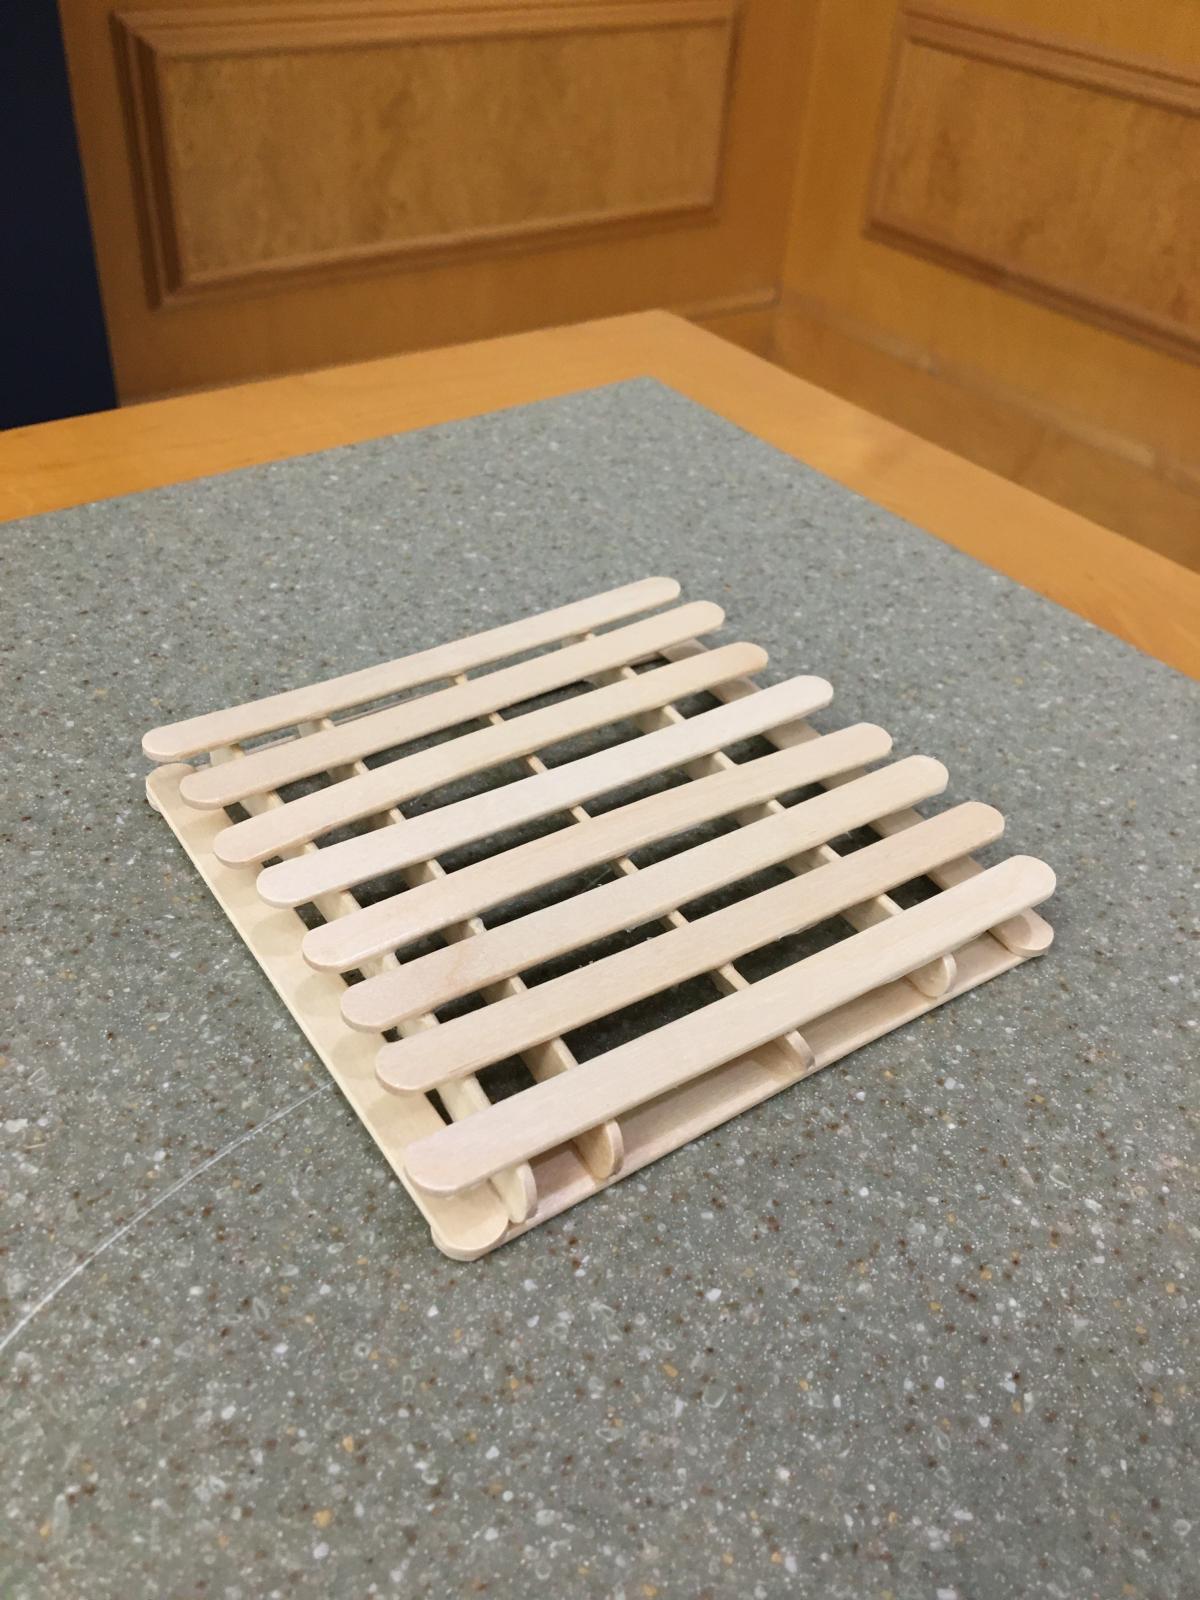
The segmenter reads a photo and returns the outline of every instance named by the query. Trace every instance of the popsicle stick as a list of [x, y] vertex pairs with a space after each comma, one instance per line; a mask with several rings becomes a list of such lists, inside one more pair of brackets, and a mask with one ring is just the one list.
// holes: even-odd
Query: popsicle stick
[[[793, 1033], [769, 1046], [774, 1069], [789, 1077], [813, 1059], [806, 1043], [798, 1033]], [[671, 702], [634, 717], [635, 724], [643, 734], [683, 720], [683, 713]], [[697, 779], [734, 765], [732, 759], [722, 750], [688, 764], [683, 770], [690, 778]], [[719, 993], [728, 994], [746, 985], [746, 981], [732, 964], [726, 964], [706, 974]], [[619, 876], [628, 877], [636, 874], [640, 869], [630, 856], [619, 856], [608, 864]], [[670, 909], [659, 920], [667, 928], [683, 925], [688, 919], [680, 909]], [[590, 822], [593, 813], [585, 806], [573, 806], [567, 814], [576, 822]], [[610, 681], [634, 677], [634, 668], [624, 667], [604, 676]], [[538, 755], [526, 757], [526, 764], [530, 771], [546, 770]], [[617, 1130], [623, 1141], [623, 1133], [618, 1122], [610, 1120], [602, 1128]], [[484, 999], [494, 999], [496, 985], [484, 991]], [[549, 1047], [567, 1048], [563, 1040], [553, 1040]], [[738, 822], [747, 821], [752, 813], [739, 813]]]
[[272, 905], [300, 905], [329, 890], [348, 886], [559, 811], [597, 795], [684, 764], [729, 743], [761, 733], [763, 729], [828, 704], [833, 692], [826, 680], [804, 676], [776, 685], [749, 699], [704, 712], [675, 725], [425, 814], [399, 826], [386, 827], [266, 869], [258, 877], [259, 892]]
[[817, 782], [831, 772], [884, 758], [892, 747], [889, 734], [873, 724], [858, 724], [831, 734], [800, 749], [781, 751], [646, 797], [450, 873], [440, 883], [391, 896], [307, 934], [303, 946], [305, 958], [318, 971], [346, 971], [383, 951], [401, 946], [525, 893], [721, 816], [727, 816], [779, 794]]
[[[1022, 956], [1042, 954], [1053, 941], [1054, 933], [1050, 924], [1034, 910], [1027, 910], [994, 926], [987, 931], [1007, 949]], [[953, 887], [981, 873], [984, 869], [980, 863], [968, 857], [947, 863], [930, 876], [943, 889]], [[907, 810], [879, 820], [879, 832], [887, 837], [919, 823], [921, 815], [913, 810]]]
[[[617, 1121], [611, 1119], [578, 1135], [572, 1144], [591, 1176], [598, 1182], [607, 1182], [620, 1170], [625, 1158], [623, 1131]], [[522, 1058], [536, 1081], [573, 1069], [578, 1064], [574, 1054], [562, 1038], [552, 1038], [524, 1052]], [[483, 999], [494, 1002], [525, 990], [525, 981], [519, 972], [484, 988]], [[527, 771], [538, 773], [547, 769], [538, 754], [530, 753], [522, 759]], [[471, 917], [465, 926], [481, 936], [486, 930], [479, 917]], [[500, 713], [490, 713], [487, 721], [498, 725], [504, 720]], [[634, 677], [634, 668], [618, 668], [619, 677]], [[576, 818], [587, 814], [573, 808], [571, 815]], [[390, 958], [396, 967], [400, 965], [394, 952]], [[454, 930], [444, 930], [447, 937], [454, 938]]]
[[434, 1033], [383, 1045], [377, 1060], [378, 1075], [387, 1087], [410, 1092], [429, 1091], [454, 1078], [480, 1070], [506, 1054], [570, 1031], [818, 923], [863, 900], [924, 873], [927, 868], [1001, 836], [1004, 819], [992, 808], [971, 802], [926, 821], [894, 839], [880, 841], [796, 879], [737, 902], [652, 939], [573, 970], [514, 997], [443, 1023]]
[[[535, 1212], [538, 1202], [537, 1183], [530, 1164], [522, 1163], [493, 1177], [490, 1181], [513, 1224], [522, 1225]], [[452, 1119], [459, 1120], [487, 1108], [491, 1101], [475, 1077], [467, 1076], [446, 1087], [446, 1093], [441, 1096], [443, 1106]], [[357, 908], [350, 894], [339, 891], [320, 897], [316, 904], [322, 916], [331, 922]], [[399, 1030], [405, 1036], [438, 1026], [437, 1016], [427, 1014], [406, 1020]], [[248, 797], [247, 806], [254, 813], [277, 809], [282, 803], [276, 794]], [[392, 953], [386, 953], [366, 968], [370, 973], [393, 971], [398, 963]], [[437, 861], [429, 861], [418, 869], [422, 883], [441, 874]], [[213, 761], [244, 759], [236, 749], [219, 748], [211, 753]], [[454, 932], [464, 939], [482, 928], [482, 924], [474, 922]], [[322, 719], [314, 723], [300, 725], [300, 732], [316, 731], [330, 725]], [[311, 853], [316, 847], [308, 843], [299, 849]], [[388, 816], [399, 819], [400, 814], [392, 811]], [[356, 764], [347, 771], [352, 774], [357, 768]]]
[[296, 689], [155, 728], [143, 737], [143, 752], [154, 761], [179, 761], [222, 745], [228, 745], [442, 679], [613, 622], [677, 599], [681, 586], [671, 578], [650, 578], [398, 659]]
[[188, 802], [204, 809], [226, 806], [253, 794], [273, 791], [294, 780], [344, 765], [366, 756], [472, 720], [612, 668], [653, 657], [670, 645], [717, 629], [725, 618], [720, 606], [699, 602], [665, 612], [579, 643], [296, 739], [291, 739], [254, 751], [238, 762], [197, 770], [184, 781], [180, 791]]
[[[1052, 926], [1038, 913], [1030, 908], [988, 930], [1007, 950], [1024, 957], [1042, 954], [1049, 948], [1054, 936]], [[948, 863], [931, 876], [941, 889], [953, 887], [984, 870], [978, 862], [964, 857], [961, 861]], [[767, 734], [767, 739], [781, 748], [797, 746], [818, 737], [817, 731], [801, 720]], [[871, 823], [876, 832], [886, 836], [916, 824], [922, 819], [917, 811], [905, 809]], [[717, 698], [729, 702], [758, 692], [759, 686], [748, 678], [726, 680], [712, 691]], [[706, 646], [694, 640], [670, 648], [663, 653], [671, 660], [690, 659], [704, 652]], [[850, 782], [857, 774], [848, 771], [831, 782]]]
[[[1043, 953], [1053, 941], [1054, 934], [1050, 924], [1034, 910], [1026, 910], [988, 930], [1003, 946], [1016, 954], [1030, 956]], [[968, 855], [945, 864], [930, 874], [931, 879], [942, 889], [957, 886], [986, 869]], [[881, 836], [890, 837], [922, 822], [921, 814], [909, 806], [873, 820], [871, 826]], [[816, 730], [803, 723], [796, 723], [787, 732], [788, 738], [801, 742], [819, 737]], [[852, 781], [857, 774], [850, 772], [829, 779], [829, 786], [834, 787]], [[723, 684], [715, 687], [713, 693], [720, 699]], [[758, 685], [750, 684], [751, 690], [757, 690]]]
[[[314, 974], [301, 959], [294, 915], [264, 907], [249, 876], [224, 867], [211, 854], [211, 841], [219, 819], [186, 806], [178, 796], [178, 784], [188, 769], [178, 764], [155, 768], [146, 779], [149, 803], [168, 820], [177, 838], [270, 981], [397, 1176], [417, 1199], [402, 1167], [402, 1150], [409, 1141], [445, 1126], [431, 1102], [424, 1097], [391, 1095], [380, 1085], [374, 1071], [376, 1042], [346, 1029], [339, 1010], [344, 985], [338, 977]], [[471, 1257], [494, 1247], [504, 1237], [510, 1219], [491, 1184], [474, 1189], [468, 1203], [446, 1212], [440, 1203], [425, 1213], [453, 1253]]]
[[519, 1160], [527, 1160], [603, 1120], [615, 1117], [886, 983], [979, 935], [993, 924], [1049, 897], [1055, 886], [1051, 868], [1031, 857], [1015, 857], [881, 924], [801, 961], [739, 992], [580, 1065], [571, 1073], [535, 1086], [408, 1147], [403, 1160], [410, 1179], [426, 1193], [446, 1195], [464, 1190]]
[[[955, 965], [953, 956], [942, 956], [928, 966], [907, 975], [905, 980], [924, 994], [934, 996], [947, 992], [954, 981]], [[899, 913], [899, 907], [888, 895], [878, 895], [859, 905], [846, 908], [840, 915], [857, 932]], [[830, 844], [821, 844], [788, 862], [791, 870], [801, 872], [837, 860], [838, 854]], [[718, 751], [689, 767], [691, 777], [705, 776], [734, 764], [725, 751]], [[739, 823], [757, 820], [784, 809], [777, 798], [769, 798], [760, 806], [738, 816]], [[681, 720], [681, 715], [674, 706], [666, 706], [662, 711], [651, 713], [640, 722], [643, 729]], [[784, 744], [789, 729], [809, 727], [806, 723], [793, 722], [769, 733], [768, 742]], [[746, 678], [728, 680], [737, 689], [734, 699], [746, 692], [757, 692], [759, 687]], [[730, 980], [735, 988], [742, 984], [732, 965], [721, 969], [721, 981]], [[703, 646], [693, 642], [690, 646], [674, 647], [667, 653], [673, 655], [680, 649], [703, 653]], [[713, 691], [716, 698], [725, 699], [721, 684]]]
[[738, 643], [707, 651], [687, 660], [646, 671], [536, 711], [494, 721], [493, 725], [380, 766], [225, 829], [216, 840], [218, 858], [230, 865], [254, 864], [345, 824], [403, 803], [406, 799], [579, 734], [630, 717], [677, 698], [708, 689], [728, 677], [759, 671], [767, 662], [767, 653], [756, 645]]
[[945, 767], [930, 758], [915, 756], [863, 777], [834, 794], [824, 794], [669, 857], [632, 874], [486, 931], [466, 945], [440, 949], [346, 990], [342, 1013], [351, 1026], [380, 1033], [408, 1016], [430, 1012], [452, 1000], [623, 929], [636, 927], [728, 884], [808, 850], [899, 805], [907, 805], [942, 791], [949, 779]]

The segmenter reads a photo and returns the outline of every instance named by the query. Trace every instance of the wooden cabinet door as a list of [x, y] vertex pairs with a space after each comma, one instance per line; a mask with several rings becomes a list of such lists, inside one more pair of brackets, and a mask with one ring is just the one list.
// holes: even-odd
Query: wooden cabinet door
[[1200, 559], [1200, 13], [1194, 0], [1057, 0], [973, 0], [963, 9], [894, 0], [825, 1], [818, 9], [776, 351], [795, 369], [1048, 495], [1184, 559]]
[[145, 7], [106, 0], [61, 0], [80, 140], [118, 386], [126, 399], [658, 305], [733, 317], [768, 307], [776, 289], [794, 144], [803, 11], [788, 0], [277, 0], [232, 5], [200, 0], [150, 0]]

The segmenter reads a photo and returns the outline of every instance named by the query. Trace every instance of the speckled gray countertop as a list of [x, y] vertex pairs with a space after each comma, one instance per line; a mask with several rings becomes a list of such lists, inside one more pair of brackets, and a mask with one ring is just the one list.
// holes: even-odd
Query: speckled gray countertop
[[[1200, 1593], [1196, 1335], [1195, 940], [1196, 696], [1186, 680], [647, 381], [0, 528], [5, 1009], [0, 1035], [5, 1202], [0, 1594], [9, 1597], [495, 1596], [984, 1600], [1193, 1597]], [[950, 800], [989, 799], [1010, 818], [1007, 848], [1042, 854], [1060, 873], [1052, 953], [884, 1040], [476, 1265], [449, 1263], [145, 798], [139, 740], [146, 726], [375, 661], [660, 570], [728, 607], [727, 637], [759, 639], [773, 654], [767, 680], [815, 670], [837, 689], [825, 728], [867, 716], [951, 767]]]

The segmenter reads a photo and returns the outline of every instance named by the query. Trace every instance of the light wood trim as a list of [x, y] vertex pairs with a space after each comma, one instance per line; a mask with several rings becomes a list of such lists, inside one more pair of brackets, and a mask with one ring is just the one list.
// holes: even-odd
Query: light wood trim
[[293, 3], [216, 7], [199, 5], [179, 10], [132, 9], [116, 13], [119, 24], [152, 44], [159, 55], [180, 58], [271, 53], [279, 49], [320, 51], [352, 44], [375, 44], [412, 39], [431, 41], [686, 26], [727, 25], [734, 14], [734, 0], [471, 0], [467, 6], [452, 0], [353, 0], [352, 5]]
[[758, 646], [738, 643], [699, 654], [514, 718], [502, 719], [489, 726], [354, 776], [223, 830], [214, 845], [219, 859], [232, 866], [257, 863], [348, 823], [402, 804], [405, 800], [512, 759], [529, 755], [556, 742], [710, 688], [724, 679], [763, 669], [768, 654]]
[[316, 970], [343, 971], [519, 895], [713, 819], [734, 814], [837, 772], [887, 756], [893, 742], [884, 730], [872, 724], [859, 724], [826, 736], [804, 748], [780, 751], [651, 795], [452, 872], [442, 882], [386, 898], [308, 933], [304, 941], [304, 956]]
[[898, 807], [911, 805], [943, 790], [948, 780], [946, 768], [930, 758], [915, 756], [861, 778], [834, 793], [826, 793], [649, 865], [633, 873], [484, 931], [467, 946], [441, 948], [347, 989], [342, 1012], [351, 1026], [379, 1034], [407, 1017], [431, 1011], [497, 981], [625, 929], [635, 928], [728, 883], [789, 859]]
[[0, 435], [0, 516], [19, 517], [531, 402], [637, 376], [652, 376], [927, 531], [1184, 672], [1200, 677], [1200, 576], [671, 315], [648, 312], [255, 383], [27, 428]]
[[675, 305], [668, 309], [700, 327], [753, 353], [768, 359], [774, 359], [773, 348], [776, 315], [781, 301], [780, 289], [773, 287], [768, 290], [704, 301]]
[[890, 76], [872, 174], [865, 232], [868, 238], [913, 251], [935, 262], [1018, 292], [1052, 309], [1081, 317], [1097, 325], [1188, 360], [1200, 360], [1200, 336], [1179, 322], [1167, 320], [1135, 304], [1089, 291], [1084, 283], [1069, 283], [1030, 271], [998, 256], [979, 254], [912, 223], [888, 216], [884, 207], [885, 169], [892, 133], [898, 75], [906, 46], [923, 46], [982, 62], [1014, 69], [1193, 117], [1200, 116], [1200, 79], [1151, 61], [1106, 55], [1052, 36], [1018, 31], [936, 9], [902, 9], [898, 10]]
[[270, 904], [300, 905], [329, 890], [347, 887], [577, 805], [587, 799], [673, 768], [830, 704], [832, 688], [825, 680], [811, 676], [791, 679], [738, 702], [702, 712], [682, 722], [450, 804], [395, 825], [330, 845], [314, 853], [267, 868], [258, 876], [258, 891]]
[[276, 790], [288, 783], [461, 724], [610, 669], [650, 658], [666, 647], [719, 628], [725, 619], [721, 608], [710, 602], [694, 602], [513, 666], [502, 668], [427, 695], [253, 752], [238, 762], [200, 769], [182, 782], [181, 791], [187, 803], [206, 808], [224, 807], [251, 795]]
[[977, 877], [723, 999], [577, 1066], [569, 1076], [541, 1083], [466, 1120], [407, 1146], [403, 1161], [410, 1179], [426, 1194], [447, 1195], [465, 1191], [512, 1164], [529, 1159], [596, 1124], [623, 1113], [870, 992], [976, 937], [991, 925], [1050, 897], [1055, 881], [1051, 868], [1033, 858], [1016, 856]]
[[671, 578], [650, 578], [385, 663], [153, 729], [142, 738], [144, 755], [155, 761], [180, 761], [222, 745], [230, 745], [434, 682], [609, 624], [678, 599], [681, 585]]
[[1044, 76], [1191, 115], [1200, 115], [1200, 80], [1174, 66], [1145, 57], [1106, 54], [1061, 36], [1020, 30], [993, 21], [931, 6], [903, 7], [897, 16], [903, 38], [955, 54]]

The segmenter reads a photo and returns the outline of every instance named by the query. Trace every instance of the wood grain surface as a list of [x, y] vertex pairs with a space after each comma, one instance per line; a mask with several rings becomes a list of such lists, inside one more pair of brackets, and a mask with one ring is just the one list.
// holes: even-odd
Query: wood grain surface
[[806, 135], [799, 145], [779, 308], [768, 353], [792, 371], [1192, 568], [1200, 568], [1200, 456], [1195, 419], [1200, 406], [1193, 180], [1200, 143], [1200, 37], [1195, 0], [1158, 0], [1136, 7], [1110, 0], [971, 0], [948, 11], [925, 0], [866, 0], [860, 5], [817, 5], [804, 89]]
[[890, 735], [873, 724], [858, 724], [797, 748], [785, 749], [699, 777], [623, 805], [460, 868], [441, 879], [383, 898], [311, 931], [304, 940], [304, 956], [315, 969], [342, 971], [474, 916], [520, 894], [609, 861], [697, 825], [761, 806], [779, 793], [853, 769], [862, 761], [879, 759], [891, 749]]
[[[1190, 291], [1191, 265], [1200, 253], [1200, 217], [1191, 195], [1192, 175], [1200, 158], [1200, 75], [1154, 67], [1123, 55], [1098, 53], [1024, 29], [965, 21], [953, 14], [903, 9], [887, 95], [887, 119], [876, 146], [868, 234], [1097, 324], [1194, 360], [1200, 356], [1200, 303]], [[1013, 139], [996, 140], [998, 127], [1013, 129]]]
[[802, 101], [799, 89], [813, 9], [790, 0], [248, 0], [133, 0], [63, 0], [59, 6], [117, 392], [127, 402], [665, 305], [753, 336], [761, 305], [776, 295]]
[[468, 944], [446, 945], [404, 962], [400, 967], [348, 987], [342, 1013], [351, 1025], [368, 1032], [383, 1032], [410, 1016], [432, 1012], [460, 997], [597, 940], [647, 924], [734, 881], [801, 855], [853, 828], [866, 826], [890, 804], [910, 805], [946, 788], [947, 769], [929, 757], [914, 756], [857, 780], [670, 855], [637, 870], [486, 929]]
[[128, 48], [130, 85], [158, 299], [275, 285], [286, 278], [339, 277], [355, 267], [376, 271], [408, 260], [465, 259], [498, 244], [532, 246], [550, 237], [716, 211], [732, 53], [732, 0], [628, 0], [429, 11], [422, 1], [390, 0], [378, 9], [313, 11], [306, 5], [245, 6], [240, 12], [189, 7], [118, 14], [117, 31]]
[[1013, 857], [971, 881], [904, 912], [900, 916], [783, 969], [741, 991], [588, 1060], [568, 1075], [543, 1082], [406, 1148], [404, 1170], [422, 1191], [436, 1195], [456, 1194], [517, 1162], [527, 1160], [602, 1119], [615, 1116], [814, 1019], [830, 1007], [845, 1004], [898, 977], [947, 947], [967, 942], [991, 922], [1049, 897], [1056, 883], [1050, 867], [1030, 857]]

